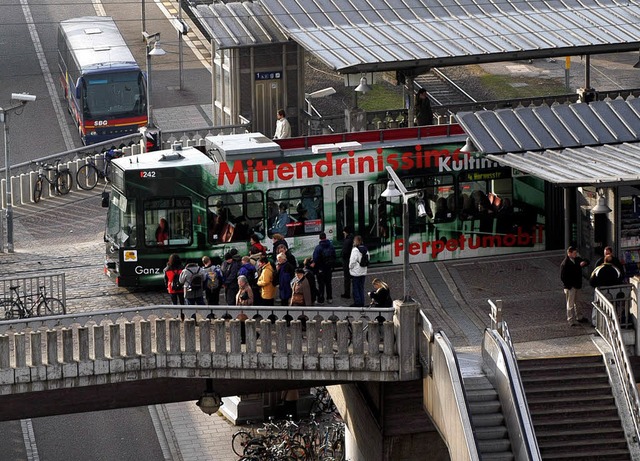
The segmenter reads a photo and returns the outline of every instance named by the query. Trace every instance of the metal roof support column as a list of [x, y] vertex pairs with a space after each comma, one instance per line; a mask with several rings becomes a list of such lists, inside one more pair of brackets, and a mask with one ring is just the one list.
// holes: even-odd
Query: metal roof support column
[[569, 247], [571, 243], [570, 240], [570, 235], [571, 223], [569, 210], [570, 202], [570, 187], [563, 187], [564, 195], [564, 210], [565, 208], [564, 217], [564, 247], [565, 249]]
[[413, 75], [406, 75], [406, 86], [409, 90], [409, 99], [408, 122], [408, 127], [414, 127], [415, 109], [415, 104], [414, 83], [414, 79]]
[[590, 55], [586, 55], [585, 58], [585, 89], [589, 89], [591, 88], [590, 79]]

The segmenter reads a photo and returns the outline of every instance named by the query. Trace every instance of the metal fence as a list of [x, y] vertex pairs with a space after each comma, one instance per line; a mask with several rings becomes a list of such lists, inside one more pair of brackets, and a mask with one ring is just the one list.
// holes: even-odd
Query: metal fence
[[45, 288], [46, 297], [51, 297], [59, 299], [66, 307], [66, 285], [64, 272], [51, 272], [34, 275], [27, 275], [19, 277], [4, 278], [0, 279], [0, 299], [4, 300], [12, 298], [16, 294], [12, 294], [11, 287], [18, 287], [18, 292], [25, 304], [29, 305], [35, 302], [39, 293], [41, 287]]

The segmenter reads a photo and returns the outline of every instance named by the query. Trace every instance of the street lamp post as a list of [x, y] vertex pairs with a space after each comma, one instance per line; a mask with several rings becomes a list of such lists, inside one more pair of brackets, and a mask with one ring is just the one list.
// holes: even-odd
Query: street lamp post
[[18, 110], [23, 107], [28, 103], [36, 100], [36, 96], [25, 93], [11, 93], [11, 102], [18, 101], [6, 108], [0, 108], [0, 120], [4, 125], [4, 146], [6, 189], [5, 197], [6, 201], [7, 240], [7, 252], [14, 253], [13, 230], [12, 189], [9, 156], [9, 112]]
[[146, 62], [147, 74], [146, 78], [147, 88], [147, 115], [148, 119], [147, 126], [149, 128], [155, 127], [152, 120], [152, 99], [151, 76], [151, 56], [161, 56], [167, 54], [159, 45], [160, 33], [150, 34], [143, 32], [146, 44]]
[[[403, 302], [414, 302], [409, 293], [409, 210], [409, 199], [414, 197], [421, 196], [423, 190], [416, 190], [408, 191], [391, 166], [386, 166], [386, 170], [391, 178], [388, 182], [387, 187], [380, 195], [385, 198], [402, 197], [403, 201], [402, 217], [403, 237]], [[421, 216], [427, 215], [423, 205], [419, 212]]]

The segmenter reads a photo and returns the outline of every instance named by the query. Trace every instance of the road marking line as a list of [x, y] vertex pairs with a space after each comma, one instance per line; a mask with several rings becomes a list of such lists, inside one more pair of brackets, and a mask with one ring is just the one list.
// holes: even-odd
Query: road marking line
[[169, 416], [164, 405], [160, 404], [156, 405], [149, 405], [148, 408], [152, 422], [156, 432], [157, 436], [165, 461], [183, 461], [183, 457], [180, 450]]
[[20, 0], [20, 1], [25, 18], [42, 72], [44, 80], [48, 90], [55, 113], [56, 113], [62, 136], [67, 150], [71, 150], [75, 148], [73, 138], [66, 122], [65, 110], [63, 110], [53, 77], [49, 69], [38, 33], [28, 4], [28, 0]]
[[39, 456], [37, 448], [31, 419], [24, 419], [20, 421], [22, 429], [25, 446], [27, 453], [27, 461], [39, 461]]
[[96, 12], [97, 16], [107, 16], [106, 12], [103, 5], [102, 6], [101, 0], [92, 0], [93, 5]]

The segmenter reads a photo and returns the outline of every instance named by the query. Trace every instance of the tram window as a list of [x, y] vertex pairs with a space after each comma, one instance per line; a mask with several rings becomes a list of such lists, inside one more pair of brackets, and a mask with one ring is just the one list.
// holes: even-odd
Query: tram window
[[422, 200], [424, 200], [427, 216], [423, 218], [417, 218], [417, 199], [410, 198], [409, 203], [410, 223], [415, 224], [425, 224], [428, 218], [438, 222], [443, 222], [452, 221], [456, 218], [456, 214], [458, 207], [456, 201], [453, 175], [434, 175], [432, 176], [426, 176], [403, 178], [403, 184], [407, 190], [423, 190]]
[[108, 239], [120, 247], [125, 248], [130, 248], [135, 247], [137, 243], [136, 228], [136, 210], [135, 201], [129, 201], [114, 189], [111, 194], [107, 222], [106, 235]]
[[147, 200], [143, 202], [144, 216], [145, 242], [147, 246], [188, 245], [192, 244], [192, 226], [191, 213], [192, 207], [190, 198], [167, 198], [159, 199]]
[[459, 182], [459, 190], [461, 201], [460, 218], [464, 220], [471, 219], [476, 219], [485, 214], [491, 212], [491, 206], [487, 194], [487, 185], [486, 181], [472, 181], [468, 182]]
[[272, 189], [267, 192], [267, 219], [269, 236], [278, 233], [286, 237], [318, 233], [322, 231], [324, 218], [323, 201], [323, 191], [321, 186], [304, 186], [290, 188]]
[[397, 199], [390, 199], [380, 196], [387, 186], [387, 182], [371, 184], [368, 187], [368, 222], [366, 236], [369, 238], [375, 238], [384, 240], [390, 237], [391, 230], [396, 228], [401, 229], [402, 215], [402, 198]]
[[336, 218], [337, 238], [340, 240], [344, 239], [343, 228], [348, 225], [355, 229], [354, 198], [354, 191], [352, 186], [337, 186], [335, 192], [336, 213], [335, 214]]
[[263, 193], [259, 191], [244, 192], [212, 195], [207, 198], [207, 230], [209, 243], [214, 244], [248, 240], [252, 233], [264, 233], [263, 200]]

